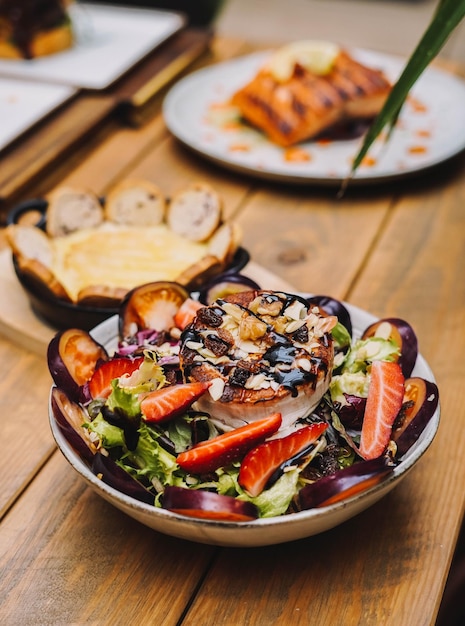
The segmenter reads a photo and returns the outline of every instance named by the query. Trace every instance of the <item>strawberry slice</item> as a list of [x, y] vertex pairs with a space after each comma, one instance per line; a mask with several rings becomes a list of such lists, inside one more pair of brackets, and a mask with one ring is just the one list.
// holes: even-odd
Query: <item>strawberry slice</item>
[[193, 382], [195, 383], [178, 384], [172, 385], [152, 392], [145, 396], [141, 402], [141, 409], [143, 417], [147, 422], [164, 422], [184, 413], [192, 404], [206, 392], [211, 383], [209, 382]]
[[174, 316], [174, 322], [175, 326], [181, 330], [184, 330], [188, 324], [192, 322], [196, 314], [199, 309], [205, 307], [202, 303], [197, 300], [187, 298], [181, 305], [177, 312]]
[[92, 398], [107, 398], [110, 394], [112, 390], [111, 383], [114, 379], [118, 379], [125, 374], [131, 374], [140, 367], [144, 359], [142, 356], [134, 359], [121, 357], [117, 357], [103, 363], [93, 374], [88, 384], [89, 391]]
[[329, 426], [324, 421], [305, 426], [294, 432], [282, 438], [271, 440], [260, 445], [251, 450], [244, 459], [241, 465], [238, 481], [242, 488], [246, 490], [252, 497], [259, 495], [265, 488], [267, 483], [273, 474], [283, 463], [302, 452], [317, 440]]
[[361, 433], [360, 446], [360, 455], [367, 460], [376, 458], [383, 454], [390, 440], [393, 424], [402, 406], [404, 394], [404, 377], [399, 363], [383, 361], [373, 361], [371, 368], [371, 377]]
[[228, 432], [222, 434], [210, 440], [198, 444], [192, 448], [178, 455], [177, 460], [180, 467], [186, 471], [198, 474], [208, 473], [241, 458], [252, 448], [277, 431], [281, 425], [282, 418], [280, 413], [275, 413], [265, 418]]

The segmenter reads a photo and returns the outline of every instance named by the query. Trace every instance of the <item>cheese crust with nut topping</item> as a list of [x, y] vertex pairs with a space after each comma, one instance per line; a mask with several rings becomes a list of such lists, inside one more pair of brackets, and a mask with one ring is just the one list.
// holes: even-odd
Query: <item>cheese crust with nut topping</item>
[[256, 290], [231, 295], [199, 310], [194, 320], [186, 329], [181, 338], [180, 363], [185, 381], [208, 381], [212, 383], [208, 393], [197, 402], [196, 409], [210, 413], [212, 421], [224, 430], [234, 429], [278, 411], [282, 414], [282, 431], [291, 428], [297, 420], [306, 416], [318, 405], [329, 384], [332, 373], [334, 352], [331, 331], [338, 321], [334, 316], [322, 316], [318, 307], [311, 307], [305, 299], [299, 296], [278, 292]]

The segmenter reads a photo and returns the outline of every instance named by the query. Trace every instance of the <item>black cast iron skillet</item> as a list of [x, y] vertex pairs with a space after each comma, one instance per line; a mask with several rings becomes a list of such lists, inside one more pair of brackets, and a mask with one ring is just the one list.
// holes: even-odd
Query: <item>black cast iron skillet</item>
[[[31, 307], [37, 316], [55, 329], [61, 329], [74, 327], [89, 330], [110, 317], [118, 313], [119, 307], [101, 307], [71, 303], [57, 297], [47, 289], [44, 284], [21, 271], [15, 255], [13, 255], [13, 264], [16, 275], [29, 300]], [[44, 230], [46, 226], [46, 212], [48, 204], [45, 199], [32, 199], [19, 204], [12, 209], [7, 217], [7, 224], [17, 224], [27, 213], [37, 214], [36, 226]], [[224, 273], [226, 274], [239, 272], [250, 260], [250, 254], [241, 246], [237, 251], [230, 265]], [[100, 200], [104, 203], [104, 199]]]

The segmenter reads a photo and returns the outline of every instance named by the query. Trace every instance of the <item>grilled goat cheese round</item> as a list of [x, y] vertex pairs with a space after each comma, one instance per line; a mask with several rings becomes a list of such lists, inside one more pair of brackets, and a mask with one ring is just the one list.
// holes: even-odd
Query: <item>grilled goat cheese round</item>
[[210, 390], [197, 402], [196, 409], [210, 414], [212, 420], [223, 430], [233, 429], [262, 418], [274, 412], [282, 413], [282, 431], [290, 428], [298, 419], [306, 416], [317, 406], [328, 387], [331, 378], [334, 352], [331, 331], [337, 322], [337, 317], [323, 316], [317, 307], [312, 307], [303, 297], [279, 292], [263, 291], [248, 291], [229, 296], [199, 310], [193, 321], [184, 331], [181, 339], [180, 362], [185, 381], [211, 381]]

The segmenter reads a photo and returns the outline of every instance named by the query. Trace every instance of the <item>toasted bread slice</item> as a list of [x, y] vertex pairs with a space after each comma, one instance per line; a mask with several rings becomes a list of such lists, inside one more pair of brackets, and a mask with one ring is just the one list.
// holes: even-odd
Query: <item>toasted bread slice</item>
[[102, 308], [117, 308], [128, 291], [127, 289], [102, 285], [93, 285], [80, 290], [77, 297], [77, 304], [87, 306]]
[[60, 281], [56, 277], [53, 272], [40, 261], [34, 258], [17, 257], [18, 266], [23, 278], [33, 285], [35, 290], [47, 296], [51, 295], [64, 301], [71, 302], [70, 296]]
[[5, 230], [5, 237], [13, 252], [18, 258], [25, 259], [37, 260], [45, 267], [51, 269], [53, 262], [53, 250], [49, 239], [45, 232], [34, 226], [29, 226], [17, 224], [9, 224]]
[[227, 267], [232, 260], [240, 244], [242, 237], [241, 229], [237, 223], [231, 222], [225, 222], [217, 229], [208, 242], [208, 252], [220, 260], [224, 267]]
[[174, 196], [169, 205], [167, 213], [167, 223], [172, 231], [193, 241], [200, 242], [206, 241], [216, 230], [222, 220], [222, 201], [218, 193], [207, 183], [199, 182], [191, 185]]
[[166, 206], [165, 198], [158, 186], [148, 181], [144, 180], [128, 179], [116, 185], [107, 195], [105, 206], [105, 217], [110, 221], [120, 224], [135, 226], [147, 226], [160, 224], [164, 218]]
[[223, 264], [217, 257], [210, 255], [206, 255], [196, 263], [193, 264], [179, 275], [178, 276], [175, 281], [191, 290], [195, 290], [222, 270]]
[[103, 208], [97, 196], [92, 191], [75, 189], [70, 187], [59, 187], [52, 192], [47, 198], [48, 204], [46, 215], [46, 229], [48, 234], [53, 237], [58, 237], [63, 236], [84, 228], [92, 228], [101, 224], [104, 219], [104, 213]]

